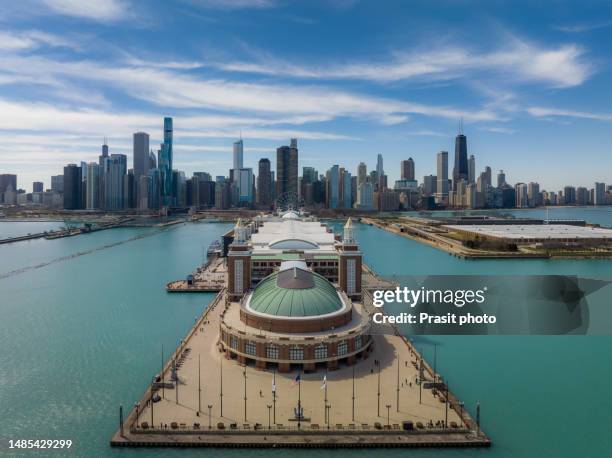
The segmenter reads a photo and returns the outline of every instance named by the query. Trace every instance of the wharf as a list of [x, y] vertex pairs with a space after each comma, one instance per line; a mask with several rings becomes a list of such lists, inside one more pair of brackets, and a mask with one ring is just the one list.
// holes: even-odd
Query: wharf
[[[350, 366], [343, 365], [327, 374], [327, 390], [321, 389], [324, 372], [302, 373], [300, 388], [304, 419], [297, 425], [292, 413], [299, 397], [294, 381], [296, 373], [281, 373], [240, 365], [234, 360], [228, 360], [217, 346], [220, 321], [228, 300], [224, 287], [200, 317], [154, 379], [162, 382], [164, 389], [152, 383], [126, 416], [122, 425], [109, 442], [111, 446], [152, 447], [292, 447], [296, 448], [401, 447], [489, 447], [492, 443], [453, 394], [449, 391], [427, 389], [428, 382], [441, 380], [409, 340], [399, 334], [396, 328], [388, 325], [375, 325], [372, 330], [373, 349], [368, 358]], [[369, 288], [389, 285], [366, 266], [363, 270], [364, 308], [374, 311]], [[176, 381], [171, 380], [173, 364], [178, 367]], [[328, 419], [324, 415], [327, 402], [330, 406]], [[161, 398], [158, 402], [150, 402], [155, 394]], [[402, 429], [407, 420], [413, 429]], [[175, 386], [169, 389], [168, 381]]]
[[191, 278], [184, 280], [177, 280], [170, 282], [166, 285], [166, 291], [174, 293], [181, 292], [218, 292], [222, 290], [225, 284], [226, 278], [226, 267], [225, 258], [217, 257], [197, 269], [191, 276]]
[[[416, 226], [417, 224], [411, 225], [407, 223], [397, 224], [392, 224], [382, 223], [379, 219], [363, 217], [361, 220], [364, 224], [372, 225], [391, 233], [405, 237], [419, 242], [424, 243], [458, 257], [471, 260], [480, 259], [547, 259], [551, 257], [544, 253], [509, 252], [501, 251], [490, 251], [479, 249], [472, 249], [465, 247], [458, 241], [444, 236], [439, 233], [439, 229], [432, 226], [430, 232]], [[420, 222], [420, 226], [427, 227]]]
[[4, 239], [0, 239], [0, 244], [6, 244], [16, 242], [38, 239], [43, 237], [48, 240], [59, 239], [59, 238], [70, 237], [82, 234], [86, 234], [123, 226], [127, 222], [131, 221], [131, 217], [126, 219], [122, 219], [118, 221], [103, 223], [98, 226], [94, 227], [88, 225], [83, 227], [66, 229], [61, 229], [56, 231], [52, 231], [29, 234], [22, 236], [18, 236]]

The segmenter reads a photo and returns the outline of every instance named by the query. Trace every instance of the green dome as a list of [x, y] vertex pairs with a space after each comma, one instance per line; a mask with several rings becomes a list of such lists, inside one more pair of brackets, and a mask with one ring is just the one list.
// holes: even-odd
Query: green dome
[[254, 312], [281, 317], [311, 317], [333, 313], [342, 309], [343, 304], [334, 286], [322, 276], [313, 272], [295, 267], [271, 274], [256, 287], [250, 299], [248, 306]]

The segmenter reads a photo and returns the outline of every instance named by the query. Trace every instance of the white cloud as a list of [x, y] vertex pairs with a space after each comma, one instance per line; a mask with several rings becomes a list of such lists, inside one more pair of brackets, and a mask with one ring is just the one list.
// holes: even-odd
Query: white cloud
[[39, 57], [8, 56], [3, 59], [3, 67], [0, 71], [15, 77], [49, 79], [51, 84], [60, 79], [91, 81], [120, 89], [127, 95], [164, 108], [217, 110], [246, 113], [287, 116], [288, 123], [294, 118], [328, 120], [339, 117], [373, 119], [387, 124], [402, 122], [411, 114], [456, 119], [462, 116], [468, 121], [489, 121], [498, 119], [497, 113], [489, 109], [462, 110], [447, 106], [435, 106], [394, 99], [377, 97], [321, 86], [280, 83], [249, 83], [232, 81], [224, 79], [209, 79], [186, 74], [172, 69], [155, 69], [137, 65], [123, 66], [86, 61], [54, 61]]
[[246, 9], [265, 9], [277, 7], [277, 1], [273, 0], [192, 0], [188, 2], [194, 6], [207, 9], [231, 10]]
[[28, 31], [15, 32], [13, 31], [0, 31], [0, 50], [16, 52], [36, 49], [44, 45], [52, 47], [67, 47], [77, 49], [78, 47], [74, 42], [57, 35], [36, 30], [30, 30]]
[[109, 21], [114, 21], [124, 19], [128, 10], [125, 0], [42, 0], [42, 3], [53, 12], [64, 15], [89, 19], [102, 22]]
[[527, 112], [531, 115], [540, 118], [563, 117], [586, 119], [604, 121], [612, 121], [612, 114], [602, 113], [588, 112], [566, 109], [539, 107], [528, 107]]
[[591, 31], [612, 26], [612, 20], [605, 21], [601, 21], [597, 22], [585, 23], [571, 25], [567, 25], [553, 26], [553, 29], [563, 32], [570, 33], [578, 33]]
[[313, 79], [350, 79], [383, 82], [430, 78], [443, 79], [456, 79], [479, 73], [491, 74], [518, 81], [532, 81], [541, 82], [558, 87], [568, 87], [582, 84], [593, 71], [592, 65], [586, 60], [584, 50], [575, 44], [565, 45], [546, 49], [510, 36], [505, 47], [491, 52], [481, 52], [463, 47], [454, 46], [410, 52], [399, 52], [388, 62], [351, 62], [338, 64], [328, 63], [317, 65], [301, 65], [279, 59], [265, 54], [260, 56], [253, 62], [234, 61], [214, 63], [215, 67], [228, 72], [236, 72], [269, 75], [281, 74], [286, 77]]

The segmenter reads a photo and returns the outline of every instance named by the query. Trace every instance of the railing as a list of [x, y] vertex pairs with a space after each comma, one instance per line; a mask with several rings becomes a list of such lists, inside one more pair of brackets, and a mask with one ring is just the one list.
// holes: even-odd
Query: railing
[[[129, 432], [139, 434], [181, 434], [185, 435], [194, 434], [202, 435], [213, 434], [227, 434], [246, 435], [256, 433], [261, 433], [281, 435], [289, 433], [296, 433], [306, 435], [335, 435], [339, 433], [348, 435], [353, 434], [368, 434], [372, 435], [387, 434], [412, 434], [416, 435], [437, 434], [451, 434], [455, 433], [466, 434], [471, 432], [469, 428], [463, 427], [431, 427], [424, 425], [417, 427], [413, 421], [412, 429], [404, 429], [400, 423], [356, 424], [334, 424], [330, 425], [322, 424], [307, 424], [302, 421], [302, 426], [276, 424], [269, 427], [258, 423], [254, 424], [247, 424], [211, 422], [211, 428], [206, 422], [189, 426], [183, 423], [161, 428], [131, 428]], [[205, 421], [205, 416], [201, 417]]]

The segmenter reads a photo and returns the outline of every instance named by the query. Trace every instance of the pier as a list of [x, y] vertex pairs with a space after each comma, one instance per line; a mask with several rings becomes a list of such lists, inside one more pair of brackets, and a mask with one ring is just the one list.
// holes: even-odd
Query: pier
[[219, 257], [213, 259], [197, 269], [194, 273], [189, 275], [186, 280], [177, 280], [170, 282], [166, 285], [166, 290], [173, 293], [180, 292], [218, 292], [223, 289], [226, 279], [226, 265], [223, 258]]
[[445, 236], [440, 228], [433, 226], [428, 226], [426, 220], [420, 219], [418, 223], [411, 224], [404, 221], [401, 223], [387, 223], [376, 218], [364, 217], [360, 220], [365, 224], [372, 225], [391, 233], [405, 237], [419, 242], [424, 243], [458, 257], [466, 259], [510, 259], [521, 258], [542, 259], [550, 258], [549, 254], [541, 253], [528, 253], [519, 251], [515, 252], [501, 251], [494, 251], [478, 249], [471, 249], [464, 246], [461, 242]]
[[[283, 374], [228, 360], [218, 347], [218, 336], [221, 319], [229, 299], [223, 287], [182, 341], [180, 345], [165, 361], [150, 386], [134, 406], [126, 409], [119, 428], [110, 441], [111, 446], [131, 446], [194, 447], [201, 446], [234, 447], [488, 447], [492, 443], [473, 419], [412, 343], [391, 326], [376, 325], [372, 332], [374, 344], [368, 359], [353, 365], [341, 364], [336, 370], [302, 373], [297, 388], [295, 380], [297, 372]], [[364, 298], [363, 303], [366, 310], [373, 312], [372, 299], [368, 289], [391, 286], [365, 265], [363, 271]], [[297, 419], [294, 408], [300, 398], [304, 414]]]

